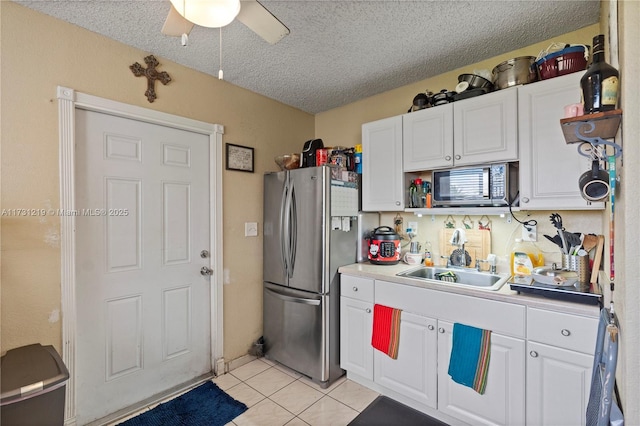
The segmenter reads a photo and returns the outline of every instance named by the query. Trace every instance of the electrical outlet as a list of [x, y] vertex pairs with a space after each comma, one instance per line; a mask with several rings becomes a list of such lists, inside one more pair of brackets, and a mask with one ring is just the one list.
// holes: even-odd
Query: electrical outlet
[[409, 221], [411, 222], [408, 222], [408, 229], [409, 227], [412, 231], [412, 233], [417, 234], [418, 230], [418, 222], [413, 221]]
[[254, 237], [258, 235], [258, 227], [257, 222], [248, 222], [246, 223], [245, 224], [245, 237]]
[[537, 241], [537, 229], [536, 225], [523, 225], [522, 228], [522, 240], [525, 241]]

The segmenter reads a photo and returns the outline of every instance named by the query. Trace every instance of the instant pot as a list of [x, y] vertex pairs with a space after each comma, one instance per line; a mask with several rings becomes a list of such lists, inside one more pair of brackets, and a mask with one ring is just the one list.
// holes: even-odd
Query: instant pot
[[374, 264], [385, 265], [390, 265], [397, 264], [400, 259], [401, 250], [400, 245], [400, 236], [391, 228], [387, 226], [381, 226], [372, 231], [368, 239], [369, 250], [368, 255], [369, 261]]

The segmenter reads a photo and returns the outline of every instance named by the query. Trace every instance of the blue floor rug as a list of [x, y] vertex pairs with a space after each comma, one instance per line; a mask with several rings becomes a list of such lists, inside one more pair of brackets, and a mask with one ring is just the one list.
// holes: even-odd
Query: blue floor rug
[[211, 381], [207, 382], [188, 392], [168, 402], [161, 404], [150, 410], [119, 424], [123, 426], [176, 426], [180, 425], [191, 426], [223, 426], [248, 409], [246, 405], [232, 398]]

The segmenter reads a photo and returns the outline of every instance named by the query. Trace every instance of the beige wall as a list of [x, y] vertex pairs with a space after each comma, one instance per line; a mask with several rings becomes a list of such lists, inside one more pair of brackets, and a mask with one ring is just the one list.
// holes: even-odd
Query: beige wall
[[[257, 221], [262, 235], [262, 174], [277, 169], [273, 159], [276, 154], [299, 151], [304, 141], [314, 137], [314, 116], [160, 58], [160, 70], [169, 72], [172, 80], [168, 86], [157, 85], [158, 100], [151, 104], [145, 99], [146, 80], [133, 76], [128, 66], [149, 54], [4, 0], [0, 4], [2, 65], [1, 72], [2, 107], [1, 128], [1, 208], [59, 208], [58, 117], [55, 86], [62, 85], [84, 93], [211, 123], [223, 124], [225, 128], [223, 141], [255, 148], [255, 173], [224, 171], [224, 264], [226, 280], [224, 286], [224, 355], [227, 360], [242, 356], [262, 332], [262, 238], [244, 238], [244, 221]], [[59, 217], [23, 218], [2, 217], [2, 264], [1, 351], [32, 343], [52, 344], [61, 351], [61, 317]], [[251, 262], [237, 258], [238, 253], [248, 254]]]

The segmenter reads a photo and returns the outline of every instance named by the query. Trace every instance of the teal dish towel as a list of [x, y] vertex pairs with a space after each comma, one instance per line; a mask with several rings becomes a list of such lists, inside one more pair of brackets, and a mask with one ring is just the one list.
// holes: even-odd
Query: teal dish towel
[[490, 349], [491, 331], [477, 328], [458, 323], [454, 323], [452, 340], [453, 341], [449, 364], [448, 374], [455, 382], [472, 388], [481, 394], [485, 393], [490, 357]]

